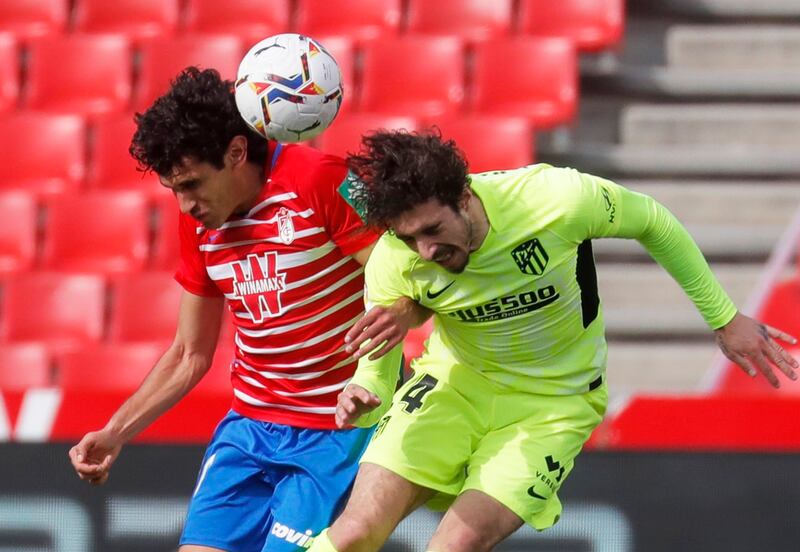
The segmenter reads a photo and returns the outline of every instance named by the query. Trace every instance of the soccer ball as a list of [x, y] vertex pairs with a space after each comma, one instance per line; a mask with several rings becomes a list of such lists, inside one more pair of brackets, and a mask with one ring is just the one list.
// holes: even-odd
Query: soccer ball
[[248, 125], [261, 135], [280, 142], [298, 142], [308, 140], [318, 135], [329, 126], [338, 113], [343, 97], [343, 91], [340, 71], [335, 59], [316, 41], [300, 34], [286, 33], [269, 37], [255, 44], [241, 60], [235, 85], [235, 97], [237, 108]]

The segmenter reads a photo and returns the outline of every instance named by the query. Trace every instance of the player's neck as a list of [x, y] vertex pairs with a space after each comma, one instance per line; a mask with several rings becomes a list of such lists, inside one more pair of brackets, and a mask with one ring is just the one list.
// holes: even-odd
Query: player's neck
[[467, 215], [471, 224], [471, 228], [470, 251], [474, 251], [480, 248], [488, 234], [490, 223], [485, 209], [481, 200], [475, 193], [470, 191], [470, 196], [467, 205]]
[[234, 211], [234, 215], [239, 216], [243, 216], [253, 208], [257, 203], [265, 185], [263, 169], [259, 166], [248, 162], [242, 169], [243, 172], [240, 187], [240, 195], [242, 199]]

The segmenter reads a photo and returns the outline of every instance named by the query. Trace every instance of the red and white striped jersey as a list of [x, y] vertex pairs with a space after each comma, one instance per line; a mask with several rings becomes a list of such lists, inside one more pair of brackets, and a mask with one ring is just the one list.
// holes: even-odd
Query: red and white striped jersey
[[372, 244], [378, 236], [364, 227], [358, 214], [342, 196], [347, 190], [348, 173], [343, 160], [300, 145], [275, 146], [271, 142], [266, 183], [254, 207], [244, 217], [233, 216], [217, 230], [208, 230], [186, 214], [180, 216], [181, 262], [175, 278], [190, 293], [205, 296], [225, 296], [236, 327], [235, 356], [232, 363], [233, 409], [243, 415], [260, 420], [310, 428], [335, 428], [334, 415], [337, 396], [355, 372], [356, 363], [344, 350], [344, 335], [363, 313], [363, 268], [349, 255]]

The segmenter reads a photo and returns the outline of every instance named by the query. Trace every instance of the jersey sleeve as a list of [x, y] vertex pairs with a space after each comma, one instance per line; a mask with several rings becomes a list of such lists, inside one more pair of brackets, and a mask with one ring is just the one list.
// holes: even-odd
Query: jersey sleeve
[[578, 242], [588, 239], [603, 237], [629, 238], [638, 240], [648, 252], [678, 283], [693, 302], [708, 325], [713, 329], [718, 329], [728, 323], [736, 315], [737, 308], [714, 275], [698, 246], [685, 228], [669, 210], [650, 196], [632, 191], [608, 180], [585, 174], [569, 169], [553, 169], [560, 171], [567, 184], [560, 191], [568, 190], [569, 194], [561, 198], [567, 205], [565, 216], [567, 220], [566, 228], [570, 228], [571, 238]]
[[222, 293], [208, 275], [199, 247], [197, 226], [188, 215], [181, 214], [179, 218], [180, 257], [178, 268], [174, 276], [175, 280], [187, 291], [195, 295], [210, 297], [222, 296]]
[[374, 243], [378, 239], [378, 234], [364, 225], [361, 217], [351, 203], [349, 193], [355, 177], [348, 171], [343, 159], [325, 154], [308, 173], [304, 192], [315, 213], [319, 213], [326, 230], [343, 254], [350, 255]]
[[[365, 276], [366, 288], [365, 293], [366, 311], [377, 305], [389, 306], [402, 296], [414, 299], [413, 289], [399, 260], [406, 257], [392, 246], [390, 236], [384, 236], [378, 243], [372, 252], [365, 268]], [[395, 390], [399, 376], [398, 368], [402, 360], [402, 343], [379, 359], [370, 360], [368, 355], [361, 358], [351, 383], [359, 385], [377, 395], [381, 401], [381, 406], [359, 418], [354, 425], [361, 427], [367, 427], [376, 424], [390, 406], [392, 396]]]

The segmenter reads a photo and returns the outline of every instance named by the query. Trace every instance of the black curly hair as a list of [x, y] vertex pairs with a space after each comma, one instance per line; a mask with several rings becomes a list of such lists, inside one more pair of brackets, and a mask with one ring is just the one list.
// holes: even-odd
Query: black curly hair
[[140, 170], [166, 176], [182, 164], [185, 156], [200, 162], [207, 162], [219, 169], [224, 168], [224, 154], [231, 140], [238, 135], [244, 135], [248, 142], [248, 160], [261, 166], [266, 158], [267, 141], [249, 129], [237, 110], [232, 82], [221, 78], [218, 72], [212, 69], [201, 70], [193, 65], [183, 70], [172, 82], [169, 91], [160, 97], [144, 112], [135, 114], [137, 128], [129, 149], [130, 153], [139, 163]]
[[361, 179], [362, 185], [355, 187], [352, 192], [352, 200], [370, 226], [387, 229], [390, 221], [405, 212], [434, 198], [444, 205], [457, 211], [459, 202], [468, 184], [468, 164], [453, 140], [444, 140], [436, 127], [420, 132], [411, 132], [403, 130], [382, 130], [366, 135], [362, 140], [361, 151], [347, 156], [348, 167]]

